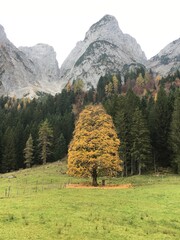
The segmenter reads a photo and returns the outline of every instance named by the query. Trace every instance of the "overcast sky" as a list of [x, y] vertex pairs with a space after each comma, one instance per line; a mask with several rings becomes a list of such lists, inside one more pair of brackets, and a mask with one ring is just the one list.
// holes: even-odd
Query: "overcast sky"
[[57, 58], [60, 66], [64, 60], [75, 46], [78, 41], [83, 40], [90, 26], [99, 20], [106, 14], [113, 15], [118, 20], [119, 26], [123, 32], [129, 34], [136, 39], [148, 58], [152, 57], [156, 54], [170, 42], [180, 37], [180, 0], [0, 0], [0, 24], [4, 26], [8, 39], [16, 46], [32, 46], [38, 43], [46, 43], [54, 47], [57, 54]]

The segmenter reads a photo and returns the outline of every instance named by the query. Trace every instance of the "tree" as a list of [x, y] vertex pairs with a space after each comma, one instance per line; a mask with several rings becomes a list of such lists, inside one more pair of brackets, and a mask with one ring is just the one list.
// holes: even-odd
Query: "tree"
[[30, 134], [28, 139], [26, 143], [26, 147], [24, 149], [24, 157], [25, 159], [24, 163], [26, 164], [26, 168], [30, 168], [32, 164], [33, 154], [33, 140], [31, 134]]
[[154, 170], [156, 173], [157, 169], [157, 158], [156, 141], [156, 117], [155, 106], [155, 102], [152, 96], [151, 96], [148, 102], [147, 107], [147, 118], [148, 128], [150, 133], [150, 137], [152, 149], [153, 165]]
[[118, 152], [120, 142], [117, 136], [111, 117], [105, 112], [104, 108], [100, 105], [89, 105], [81, 112], [75, 128], [73, 140], [71, 141], [68, 152], [68, 174], [75, 176], [89, 177], [90, 175], [92, 178], [92, 185], [97, 187], [97, 177], [102, 176], [114, 176], [118, 172], [122, 170], [121, 163]]
[[[24, 163], [23, 151], [25, 146], [24, 131], [23, 124], [22, 126], [21, 120], [18, 120], [17, 124], [16, 122], [16, 127], [14, 132], [15, 140], [16, 156], [17, 160], [17, 164], [18, 168], [22, 168], [24, 166], [23, 161]], [[17, 117], [18, 119], [18, 116]]]
[[113, 86], [112, 82], [110, 82], [105, 86], [105, 90], [106, 96], [111, 96], [113, 92]]
[[177, 91], [177, 93], [174, 105], [174, 110], [172, 116], [171, 128], [170, 137], [170, 143], [172, 148], [173, 154], [173, 164], [175, 167], [175, 171], [176, 169], [177, 173], [180, 173], [180, 91]]
[[67, 153], [67, 148], [66, 141], [63, 134], [61, 133], [59, 137], [59, 139], [58, 137], [55, 141], [54, 148], [54, 156], [55, 160], [58, 160], [63, 158]]
[[132, 120], [131, 133], [133, 145], [132, 143], [131, 155], [133, 160], [134, 165], [135, 171], [137, 170], [139, 175], [141, 175], [142, 168], [144, 168], [150, 163], [151, 157], [151, 152], [150, 135], [146, 122], [140, 110], [137, 108], [133, 116]]
[[46, 119], [45, 121], [41, 123], [39, 130], [39, 144], [41, 148], [41, 157], [43, 164], [46, 164], [47, 160], [47, 156], [51, 153], [50, 151], [50, 147], [52, 144], [51, 139], [53, 136], [53, 131], [50, 125], [49, 124], [48, 120]]
[[118, 92], [118, 87], [119, 89], [118, 83], [118, 79], [116, 75], [113, 75], [112, 78], [113, 85], [114, 93], [117, 94]]
[[123, 159], [124, 163], [124, 173], [127, 177], [127, 175], [129, 171], [132, 176], [134, 173], [134, 161], [131, 155], [132, 144], [133, 144], [131, 133], [132, 119], [132, 114], [139, 105], [139, 98], [135, 95], [131, 89], [129, 89], [125, 97], [120, 96], [119, 99], [118, 103], [116, 107], [116, 111], [114, 119], [116, 128], [117, 129], [119, 138], [121, 139], [120, 152], [122, 152]]
[[3, 138], [3, 148], [2, 163], [2, 167], [1, 165], [2, 172], [9, 172], [9, 171], [17, 169], [17, 161], [16, 154], [15, 141], [14, 130], [16, 129], [8, 127], [5, 132]]
[[79, 92], [83, 91], [84, 85], [84, 83], [82, 79], [79, 79], [73, 82], [73, 87], [74, 93], [81, 93]]
[[129, 161], [131, 153], [130, 144], [131, 134], [129, 122], [127, 115], [122, 109], [121, 111], [117, 112], [115, 120], [115, 123], [117, 131], [119, 138], [121, 138], [120, 151], [120, 155], [122, 156], [123, 164], [124, 164], [123, 169], [123, 175], [128, 176], [128, 169], [130, 169], [129, 162], [131, 161]]
[[144, 82], [144, 77], [143, 79], [142, 73], [139, 73], [138, 77], [136, 78], [136, 82], [139, 86], [143, 86]]
[[168, 146], [169, 144], [168, 140], [169, 136], [170, 125], [171, 119], [171, 112], [169, 107], [168, 98], [168, 97], [163, 87], [161, 87], [159, 91], [157, 96], [157, 100], [155, 106], [155, 148], [157, 159], [157, 163], [162, 167], [169, 167], [170, 165], [170, 154]]

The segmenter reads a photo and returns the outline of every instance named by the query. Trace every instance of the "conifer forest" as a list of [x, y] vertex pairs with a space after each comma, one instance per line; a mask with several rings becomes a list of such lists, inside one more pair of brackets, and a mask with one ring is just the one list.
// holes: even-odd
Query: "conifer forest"
[[39, 93], [39, 98], [30, 99], [24, 98], [20, 99], [7, 97], [0, 97], [0, 172], [4, 173], [49, 162], [53, 162], [61, 159], [67, 155], [69, 145], [72, 139], [74, 131], [79, 114], [86, 105], [91, 104], [102, 104], [107, 114], [111, 115], [120, 142], [119, 155], [122, 162], [122, 170], [121, 175], [126, 176], [151, 172], [162, 171], [171, 171], [175, 173], [180, 173], [180, 92], [178, 87], [173, 84], [177, 76], [165, 78], [148, 88], [141, 88], [146, 84], [141, 81], [143, 74], [139, 74], [134, 85], [131, 80], [134, 76], [126, 76], [124, 86], [119, 75], [101, 77], [98, 84], [97, 89], [91, 88], [87, 91], [83, 90], [83, 83], [81, 79], [71, 84], [69, 82], [62, 92], [54, 96], [46, 94]]

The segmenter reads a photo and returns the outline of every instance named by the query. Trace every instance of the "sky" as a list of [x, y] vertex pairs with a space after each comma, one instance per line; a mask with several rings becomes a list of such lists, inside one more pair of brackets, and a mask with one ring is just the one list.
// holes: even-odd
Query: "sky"
[[83, 40], [91, 25], [100, 20], [104, 15], [108, 14], [112, 15], [116, 18], [123, 33], [128, 33], [137, 40], [148, 59], [155, 55], [168, 44], [180, 37], [180, 26], [179, 28], [180, 19], [179, 10], [180, 4], [179, 0], [0, 0], [0, 23], [4, 28], [8, 38], [16, 47], [23, 46], [32, 46], [38, 43], [45, 43], [51, 45], [56, 52], [58, 61], [60, 66], [73, 48], [75, 47], [77, 42]]

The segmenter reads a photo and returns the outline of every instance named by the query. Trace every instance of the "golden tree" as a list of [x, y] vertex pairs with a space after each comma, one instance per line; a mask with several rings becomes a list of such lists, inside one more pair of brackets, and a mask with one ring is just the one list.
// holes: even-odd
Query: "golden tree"
[[111, 116], [109, 116], [101, 105], [89, 105], [80, 113], [79, 118], [76, 124], [73, 140], [71, 141], [68, 152], [68, 174], [74, 176], [88, 177], [92, 177], [92, 185], [97, 187], [97, 177], [102, 176], [114, 176], [122, 170], [121, 163], [118, 152], [120, 142], [117, 136], [112, 120]]

